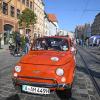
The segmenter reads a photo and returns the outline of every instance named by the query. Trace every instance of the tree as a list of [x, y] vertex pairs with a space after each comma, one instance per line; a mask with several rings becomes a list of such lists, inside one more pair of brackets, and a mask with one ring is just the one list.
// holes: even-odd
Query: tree
[[33, 11], [27, 8], [21, 12], [23, 13], [21, 15], [20, 13], [18, 20], [19, 18], [19, 26], [23, 26], [27, 28], [31, 25], [32, 25], [33, 27], [36, 22], [37, 18]]

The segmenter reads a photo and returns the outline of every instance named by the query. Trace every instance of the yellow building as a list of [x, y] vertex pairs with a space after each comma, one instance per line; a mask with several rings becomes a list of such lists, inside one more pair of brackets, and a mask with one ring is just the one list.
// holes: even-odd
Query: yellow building
[[44, 5], [43, 0], [34, 0], [34, 13], [36, 14], [37, 18], [37, 23], [35, 25], [34, 31], [34, 35], [37, 37], [44, 36], [44, 23], [45, 25], [44, 20], [44, 15], [45, 17], [44, 10]]
[[[38, 36], [43, 36], [40, 34], [43, 34], [43, 25], [44, 21], [43, 23], [44, 19], [44, 5], [42, 0], [2, 0], [2, 13], [0, 13], [0, 33], [2, 33], [2, 44], [7, 44], [9, 39], [10, 34], [14, 31], [20, 31], [21, 34], [30, 33], [30, 34], [33, 39], [34, 35], [35, 37], [37, 33], [39, 33]], [[17, 19], [19, 15], [25, 8], [28, 8], [34, 11], [35, 14], [36, 12], [37, 18], [37, 25], [36, 23], [34, 30], [31, 26], [29, 29], [23, 29], [22, 27], [22, 29], [18, 27], [18, 19]], [[8, 3], [6, 2], [11, 1]]]

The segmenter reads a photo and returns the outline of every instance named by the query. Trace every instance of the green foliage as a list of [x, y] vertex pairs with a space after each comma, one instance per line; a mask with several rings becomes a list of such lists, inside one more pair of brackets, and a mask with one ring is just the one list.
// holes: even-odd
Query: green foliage
[[84, 34], [82, 34], [81, 37], [82, 40], [86, 40], [87, 36]]
[[[18, 34], [20, 33], [16, 31], [12, 33], [12, 38], [14, 43], [16, 43], [16, 42], [15, 39], [16, 41], [15, 37], [16, 39], [17, 34]], [[24, 48], [25, 46], [25, 36], [20, 36], [21, 38], [21, 47]]]
[[14, 42], [15, 44], [15, 39], [17, 35], [18, 34], [20, 33], [16, 31], [14, 32], [12, 32], [13, 43]]
[[21, 47], [24, 48], [25, 46], [25, 37], [23, 35], [21, 38]]
[[28, 28], [31, 24], [33, 27], [36, 22], [37, 18], [33, 11], [27, 8], [21, 12], [23, 13], [19, 15], [19, 24], [21, 27], [24, 23], [25, 27], [27, 27]]

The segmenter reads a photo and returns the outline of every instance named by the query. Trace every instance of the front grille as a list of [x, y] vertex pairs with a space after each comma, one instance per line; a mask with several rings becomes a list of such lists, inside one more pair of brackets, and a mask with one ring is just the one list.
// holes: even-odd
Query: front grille
[[[38, 82], [31, 82], [30, 80], [32, 78], [32, 79], [36, 78], [37, 79], [36, 77], [31, 77], [30, 78], [30, 79], [26, 80], [24, 80], [17, 78], [12, 78], [14, 86], [18, 86], [17, 85], [21, 86], [27, 84], [25, 85], [29, 85], [39, 87], [53, 88], [69, 88], [70, 86], [71, 85], [63, 84], [58, 84], [56, 80], [52, 79], [48, 78], [50, 79], [45, 78], [46, 79], [42, 78], [37, 78], [40, 79], [42, 79], [50, 81], [51, 80], [53, 83], [54, 84], [50, 83], [46, 83], [42, 82], [44, 83], [40, 82], [42, 83]], [[22, 78], [22, 76], [19, 77]], [[23, 78], [24, 79], [27, 77]], [[46, 82], [46, 81], [45, 80], [45, 82]]]
[[56, 83], [57, 85], [57, 81], [55, 79], [49, 78], [36, 77], [28, 76], [18, 76], [19, 79], [22, 80], [31, 82], [42, 83], [55, 84]]

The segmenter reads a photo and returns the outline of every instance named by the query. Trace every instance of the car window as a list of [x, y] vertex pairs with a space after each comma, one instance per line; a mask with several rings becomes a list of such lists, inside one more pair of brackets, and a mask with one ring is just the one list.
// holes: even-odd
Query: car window
[[33, 46], [32, 45], [32, 50], [53, 50], [64, 51], [68, 50], [68, 45], [67, 40], [60, 38], [42, 38], [40, 39], [36, 39]]

